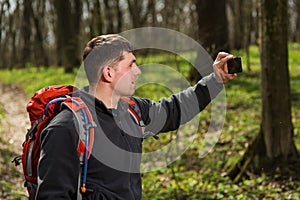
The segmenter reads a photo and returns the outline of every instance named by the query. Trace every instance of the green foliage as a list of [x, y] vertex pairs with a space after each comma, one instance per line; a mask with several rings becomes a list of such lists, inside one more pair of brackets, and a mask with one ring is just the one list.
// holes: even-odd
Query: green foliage
[[[16, 185], [15, 183], [18, 182], [17, 178], [22, 176], [20, 173], [17, 169], [10, 165], [11, 163], [12, 158], [16, 156], [16, 154], [10, 150], [14, 148], [12, 148], [12, 144], [8, 143], [8, 141], [4, 140], [0, 137], [0, 171], [1, 175], [0, 186], [0, 198], [3, 198], [9, 200], [18, 200], [25, 199], [24, 189], [23, 188], [21, 183]], [[0, 130], [0, 135], [3, 134], [1, 128]]]
[[300, 80], [300, 53], [299, 55], [300, 49], [300, 44], [299, 44], [293, 43], [295, 44], [290, 44], [289, 49], [289, 60], [290, 74], [290, 78], [292, 102], [292, 113], [293, 117], [292, 120], [294, 127], [294, 132], [296, 140], [296, 144], [299, 148], [300, 144]]
[[0, 123], [1, 125], [1, 120], [4, 116], [3, 105], [0, 104]]
[[23, 192], [19, 191], [18, 188], [16, 188], [13, 184], [8, 181], [2, 180], [0, 180], [0, 187], [2, 191], [2, 196], [3, 196], [6, 198], [4, 199], [11, 200], [9, 199], [13, 200], [17, 200], [26, 199], [26, 197]]
[[47, 68], [43, 67], [39, 67], [39, 68], [29, 65], [27, 65], [25, 69], [20, 69], [4, 70], [0, 72], [0, 79], [2, 83], [11, 84], [21, 85], [25, 91], [28, 95], [33, 95], [35, 91], [49, 85], [70, 84], [74, 84], [74, 82], [75, 74], [64, 73], [64, 69], [63, 68], [51, 67]]
[[[251, 72], [246, 69], [234, 80], [225, 84], [227, 107], [226, 119], [222, 132], [217, 143], [207, 156], [199, 158], [199, 152], [203, 147], [203, 138], [209, 125], [211, 108], [209, 106], [201, 114], [197, 137], [183, 155], [176, 161], [171, 164], [167, 168], [143, 174], [143, 199], [152, 199], [156, 200], [165, 199], [279, 199], [300, 199], [300, 182], [292, 177], [285, 179], [249, 174], [250, 179], [245, 179], [237, 184], [233, 184], [226, 175], [228, 168], [237, 162], [259, 130], [261, 115], [260, 70], [258, 46], [250, 46], [250, 56]], [[0, 78], [1, 82], [21, 84], [29, 95], [36, 90], [47, 85], [58, 84], [70, 84], [74, 83], [75, 74], [64, 74], [63, 69], [52, 67], [47, 69], [30, 66], [22, 70], [0, 71]], [[290, 78], [292, 98], [292, 118], [294, 127], [295, 143], [299, 149], [300, 145], [300, 44], [289, 44], [289, 56]], [[159, 63], [175, 69], [186, 77], [191, 68], [190, 64], [180, 57], [163, 53], [159, 55], [138, 58], [138, 63]], [[172, 91], [162, 84], [145, 84], [138, 89], [135, 95], [157, 100], [163, 97], [171, 95]], [[144, 150], [148, 152], [157, 149], [171, 141], [175, 137], [175, 133], [162, 134], [159, 141], [149, 139], [144, 141]], [[171, 76], [165, 76], [166, 71], [154, 75], [157, 79], [164, 80]], [[246, 66], [247, 59], [244, 52], [240, 51], [232, 54], [242, 56], [244, 66]], [[144, 68], [145, 80], [151, 80], [150, 68]], [[182, 87], [175, 84], [171, 77], [170, 83], [175, 85], [173, 89], [178, 90]]]

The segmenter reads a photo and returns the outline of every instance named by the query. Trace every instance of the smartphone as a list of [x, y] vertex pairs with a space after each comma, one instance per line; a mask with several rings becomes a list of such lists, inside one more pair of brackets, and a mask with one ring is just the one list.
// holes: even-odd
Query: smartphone
[[236, 57], [232, 59], [227, 61], [228, 71], [229, 74], [239, 73], [242, 72], [242, 64], [241, 57]]

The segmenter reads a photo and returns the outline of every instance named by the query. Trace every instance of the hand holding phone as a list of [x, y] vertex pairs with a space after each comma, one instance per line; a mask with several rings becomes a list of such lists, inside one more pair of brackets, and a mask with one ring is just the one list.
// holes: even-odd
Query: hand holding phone
[[238, 73], [242, 72], [242, 64], [241, 57], [236, 57], [227, 61], [228, 73], [231, 74]]

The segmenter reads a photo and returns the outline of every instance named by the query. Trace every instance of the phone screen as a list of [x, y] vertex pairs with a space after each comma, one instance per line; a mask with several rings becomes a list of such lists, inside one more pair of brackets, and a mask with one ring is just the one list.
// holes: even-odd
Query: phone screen
[[232, 59], [227, 61], [228, 71], [229, 74], [239, 73], [242, 72], [242, 64], [241, 57], [236, 57]]

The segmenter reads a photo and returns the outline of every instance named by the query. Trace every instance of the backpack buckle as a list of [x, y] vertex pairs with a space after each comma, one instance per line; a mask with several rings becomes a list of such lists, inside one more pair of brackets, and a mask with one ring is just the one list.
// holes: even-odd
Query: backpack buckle
[[22, 156], [20, 155], [18, 156], [16, 156], [11, 162], [15, 164], [15, 166], [17, 166], [21, 164]]
[[83, 125], [83, 127], [86, 129], [84, 130], [88, 130], [88, 129], [97, 127], [96, 123], [93, 121], [91, 121], [91, 122]]

